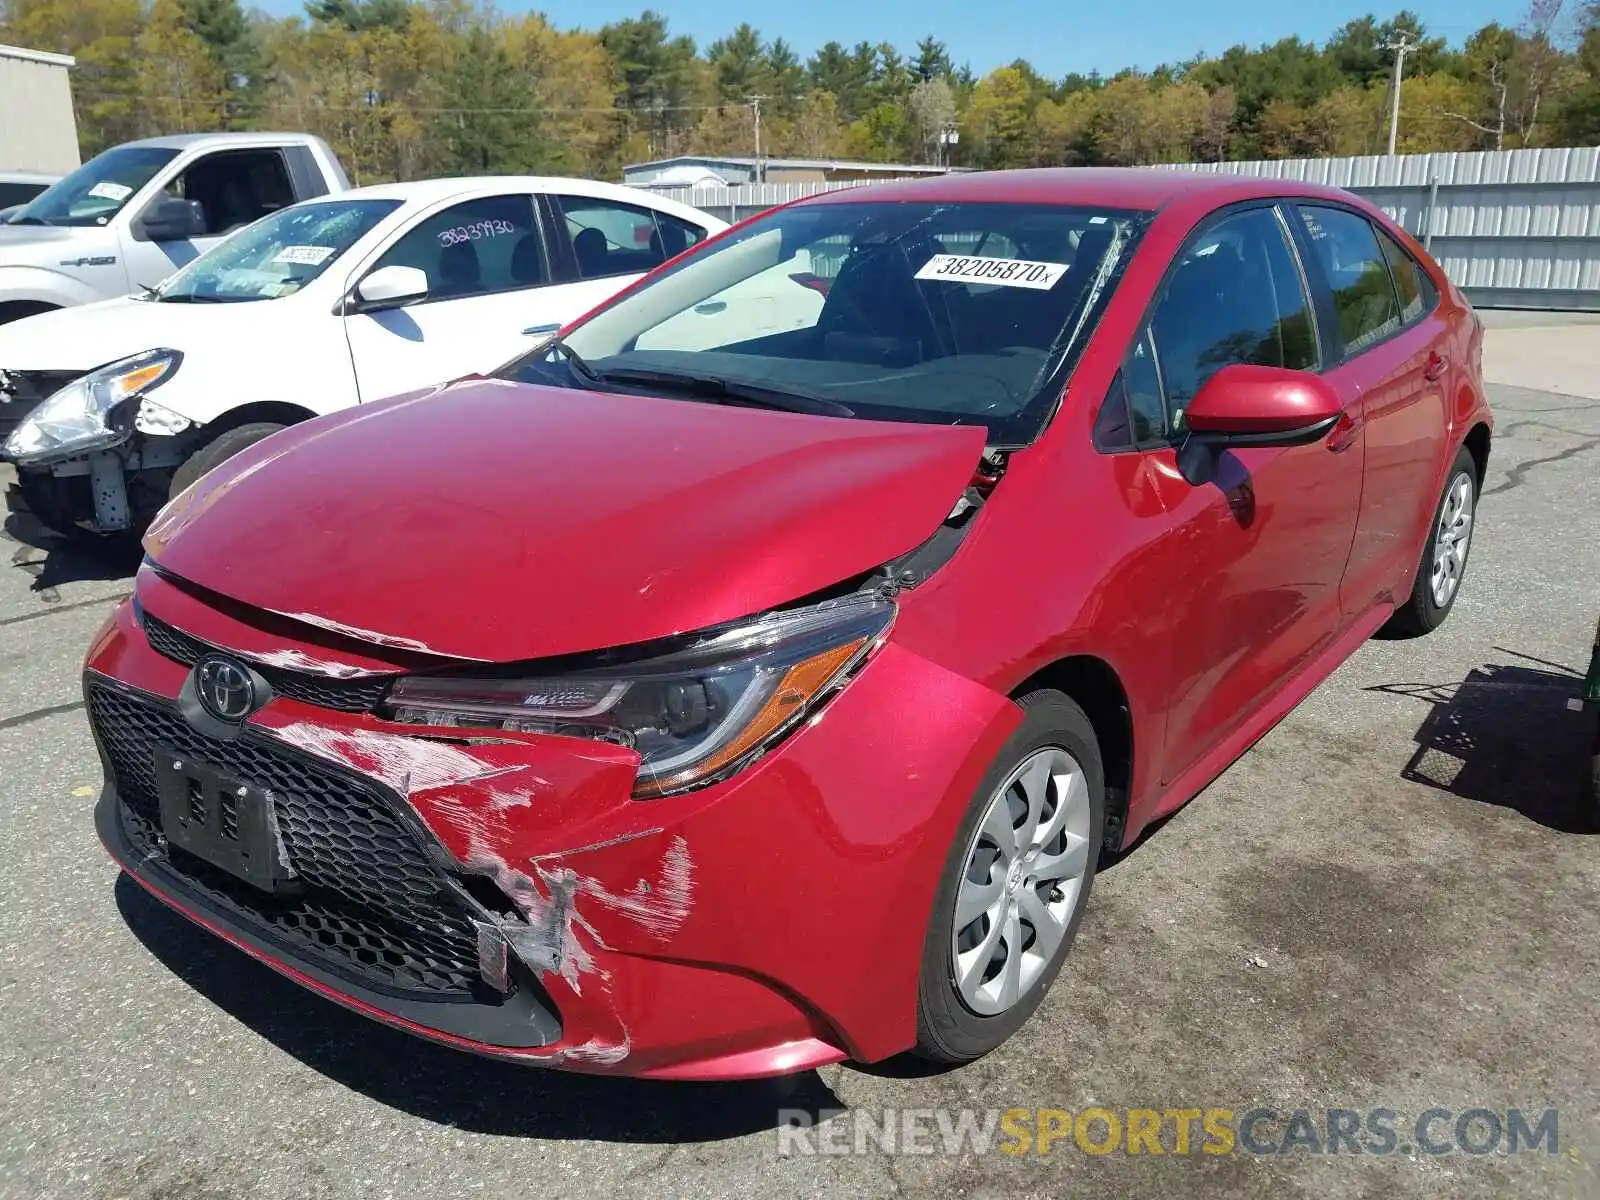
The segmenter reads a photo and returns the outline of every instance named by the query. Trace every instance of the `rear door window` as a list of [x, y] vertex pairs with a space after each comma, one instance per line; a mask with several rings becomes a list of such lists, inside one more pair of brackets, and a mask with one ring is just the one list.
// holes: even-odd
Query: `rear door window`
[[644, 207], [603, 198], [560, 196], [554, 198], [573, 251], [579, 277], [586, 279], [647, 272], [704, 239], [705, 228]]
[[1346, 354], [1357, 354], [1398, 330], [1402, 324], [1401, 308], [1388, 266], [1372, 226], [1364, 216], [1340, 208], [1298, 204], [1297, 210], [1331, 289], [1341, 338]]

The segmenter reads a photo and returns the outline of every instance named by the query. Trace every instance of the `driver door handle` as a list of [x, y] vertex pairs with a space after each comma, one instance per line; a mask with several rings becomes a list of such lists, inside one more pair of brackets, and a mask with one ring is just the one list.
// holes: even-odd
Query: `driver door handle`
[[1430, 382], [1437, 381], [1445, 372], [1448, 366], [1448, 360], [1436, 351], [1430, 351], [1427, 360], [1423, 376]]

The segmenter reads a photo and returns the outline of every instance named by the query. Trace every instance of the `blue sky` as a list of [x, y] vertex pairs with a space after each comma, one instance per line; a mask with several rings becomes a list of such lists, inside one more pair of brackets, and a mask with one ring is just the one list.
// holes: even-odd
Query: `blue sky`
[[[742, 21], [749, 20], [766, 38], [785, 37], [803, 58], [828, 40], [890, 42], [909, 52], [918, 38], [929, 33], [944, 41], [956, 63], [968, 62], [980, 74], [1023, 55], [1049, 77], [1098, 69], [1107, 74], [1129, 64], [1147, 68], [1202, 52], [1215, 54], [1238, 42], [1254, 45], [1294, 34], [1319, 43], [1345, 21], [1365, 14], [1367, 8], [1338, 0], [1009, 0], [987, 3], [961, 0], [799, 0], [757, 7], [741, 0], [696, 0], [693, 5], [674, 5], [668, 0], [548, 0], [544, 4], [499, 0], [502, 12], [541, 10], [558, 26], [592, 28], [651, 6], [666, 15], [674, 32], [691, 34], [703, 47]], [[1426, 0], [1405, 4], [1392, 5], [1417, 11], [1430, 31], [1456, 44], [1489, 20], [1515, 25], [1527, 4], [1488, 0]], [[303, 0], [264, 0], [264, 8], [278, 16], [303, 12]], [[1375, 14], [1383, 20], [1391, 11], [1383, 8]]]

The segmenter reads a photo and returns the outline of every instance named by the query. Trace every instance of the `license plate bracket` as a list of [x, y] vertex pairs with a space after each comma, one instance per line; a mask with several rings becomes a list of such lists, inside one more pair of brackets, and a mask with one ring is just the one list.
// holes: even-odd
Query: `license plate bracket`
[[179, 751], [156, 749], [153, 762], [163, 832], [170, 843], [264, 891], [273, 892], [289, 873], [280, 855], [270, 793], [234, 779], [204, 763], [193, 761]]

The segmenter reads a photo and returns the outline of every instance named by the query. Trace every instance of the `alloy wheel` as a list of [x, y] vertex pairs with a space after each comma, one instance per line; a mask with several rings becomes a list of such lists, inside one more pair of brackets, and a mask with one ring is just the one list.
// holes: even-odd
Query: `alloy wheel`
[[1431, 581], [1431, 594], [1434, 605], [1441, 610], [1450, 604], [1459, 586], [1466, 563], [1472, 529], [1474, 505], [1474, 483], [1470, 476], [1464, 473], [1453, 479], [1442, 507], [1435, 536]]
[[969, 847], [956, 897], [951, 950], [952, 980], [961, 999], [975, 1013], [991, 1017], [1009, 1010], [1036, 985], [1049, 967], [1070, 924], [1079, 899], [1090, 854], [1091, 805], [1087, 780], [1079, 762], [1063, 748], [1047, 747], [1030, 754], [1009, 775], [993, 795]]

